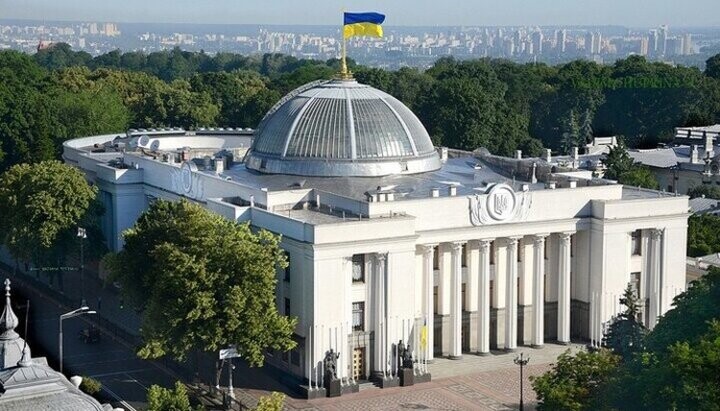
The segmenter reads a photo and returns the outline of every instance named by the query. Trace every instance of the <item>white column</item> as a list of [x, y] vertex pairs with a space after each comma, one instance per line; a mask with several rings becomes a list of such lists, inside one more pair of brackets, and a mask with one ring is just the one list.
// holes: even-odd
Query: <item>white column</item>
[[661, 296], [661, 261], [662, 257], [661, 252], [661, 247], [663, 231], [658, 229], [650, 229], [649, 250], [649, 267], [648, 280], [650, 285], [648, 298], [649, 298], [648, 328], [652, 329], [656, 324], [661, 313], [661, 306], [660, 302]]
[[350, 380], [350, 367], [352, 360], [353, 353], [350, 348], [349, 339], [352, 338], [352, 306], [353, 302], [352, 293], [352, 286], [353, 282], [352, 275], [352, 256], [344, 258], [345, 286], [345, 299], [346, 307], [340, 340], [340, 354], [342, 357], [342, 367], [338, 367], [339, 369], [338, 375], [341, 379], [345, 378], [346, 382]]
[[532, 303], [533, 307], [532, 328], [532, 345], [535, 347], [541, 347], [544, 343], [544, 309], [545, 299], [544, 295], [545, 269], [545, 241], [548, 234], [540, 234], [533, 237], [533, 280]]
[[507, 271], [506, 275], [505, 328], [505, 350], [513, 350], [517, 348], [517, 258], [518, 238], [507, 238], [506, 243]]
[[570, 343], [570, 316], [571, 298], [570, 281], [571, 259], [571, 232], [559, 233], [559, 252], [558, 275], [558, 327], [557, 338], [560, 343], [565, 344]]
[[451, 330], [451, 338], [450, 351], [449, 355], [451, 359], [457, 359], [461, 358], [462, 341], [461, 337], [462, 329], [462, 247], [463, 243], [459, 242], [455, 242], [451, 244], [452, 250], [451, 291], [451, 310], [450, 314]]
[[490, 248], [492, 240], [480, 240], [480, 256], [479, 261], [478, 284], [478, 340], [477, 347], [480, 354], [488, 354], [490, 351], [490, 262]]
[[427, 345], [425, 349], [425, 360], [432, 360], [434, 353], [434, 254], [435, 245], [422, 245], [423, 259], [423, 266], [424, 274], [423, 278], [424, 284], [424, 310], [425, 324], [427, 336]]
[[387, 325], [387, 319], [385, 309], [385, 290], [386, 254], [376, 254], [374, 260], [375, 266], [373, 271], [374, 275], [373, 281], [374, 309], [374, 365], [373, 370], [377, 376], [385, 372], [386, 354], [385, 344]]

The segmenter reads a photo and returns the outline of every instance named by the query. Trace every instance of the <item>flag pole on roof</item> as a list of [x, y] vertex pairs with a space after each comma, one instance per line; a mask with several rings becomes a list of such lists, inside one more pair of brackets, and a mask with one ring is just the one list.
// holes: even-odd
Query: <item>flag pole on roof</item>
[[341, 61], [341, 68], [340, 75], [342, 79], [351, 79], [352, 75], [347, 66], [347, 39], [356, 36], [362, 36], [383, 37], [383, 30], [381, 25], [385, 19], [385, 15], [374, 12], [351, 13], [343, 11], [343, 37]]

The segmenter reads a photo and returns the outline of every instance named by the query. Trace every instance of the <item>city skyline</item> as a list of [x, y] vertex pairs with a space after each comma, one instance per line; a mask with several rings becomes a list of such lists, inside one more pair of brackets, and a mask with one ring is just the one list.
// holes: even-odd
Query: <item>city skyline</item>
[[5, 19], [18, 19], [64, 21], [94, 20], [127, 23], [170, 23], [300, 25], [332, 25], [337, 21], [339, 26], [342, 6], [348, 10], [376, 10], [387, 14], [387, 26], [458, 26], [467, 25], [500, 26], [525, 25], [554, 26], [559, 25], [592, 26], [619, 25], [633, 27], [646, 27], [665, 24], [681, 27], [720, 26], [720, 3], [712, 0], [695, 0], [679, 3], [670, 0], [658, 1], [641, 0], [630, 3], [619, 0], [608, 0], [601, 2], [562, 0], [545, 0], [532, 3], [522, 0], [513, 0], [502, 2], [483, 0], [470, 3], [459, 0], [449, 0], [441, 3], [424, 0], [401, 0], [391, 3], [374, 0], [368, 1], [347, 1], [342, 5], [332, 0], [315, 0], [310, 8], [300, 2], [288, 0], [276, 0], [264, 2], [253, 0], [241, 4], [227, 0], [212, 0], [201, 3], [187, 0], [146, 2], [135, 0], [98, 2], [87, 0], [70, 0], [60, 3], [48, 0], [1, 0], [0, 5]]

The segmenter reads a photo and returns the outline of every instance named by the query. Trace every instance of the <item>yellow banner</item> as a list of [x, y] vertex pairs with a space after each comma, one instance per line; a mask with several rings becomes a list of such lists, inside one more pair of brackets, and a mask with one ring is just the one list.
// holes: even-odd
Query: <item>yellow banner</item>
[[383, 37], [383, 30], [381, 25], [370, 23], [355, 23], [344, 25], [343, 33], [344, 38], [349, 38], [355, 36], [364, 36], [379, 37]]
[[427, 326], [422, 326], [420, 334], [420, 347], [423, 349], [425, 349], [427, 345]]

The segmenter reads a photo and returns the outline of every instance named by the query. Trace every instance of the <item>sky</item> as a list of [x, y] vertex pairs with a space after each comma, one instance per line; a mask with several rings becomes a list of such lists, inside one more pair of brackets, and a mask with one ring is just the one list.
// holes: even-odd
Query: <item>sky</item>
[[720, 0], [367, 0], [363, 1], [347, 0], [0, 0], [0, 18], [84, 21], [250, 24], [294, 24], [327, 25], [339, 24], [342, 8], [351, 11], [378, 11], [387, 15], [386, 25], [407, 26], [452, 26], [467, 25], [492, 26], [527, 25], [619, 25], [637, 27], [647, 27], [665, 24], [672, 26], [720, 26]]

